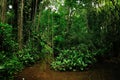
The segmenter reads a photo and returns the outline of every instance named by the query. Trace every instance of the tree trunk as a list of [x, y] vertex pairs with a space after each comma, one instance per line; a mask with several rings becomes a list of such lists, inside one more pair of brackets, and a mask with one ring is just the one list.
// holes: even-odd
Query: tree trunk
[[0, 0], [0, 6], [1, 8], [0, 13], [1, 19], [0, 17], [0, 22], [5, 23], [6, 13], [7, 0]]
[[18, 41], [19, 47], [18, 45], [19, 49], [20, 50], [21, 50], [23, 45], [22, 42], [23, 44], [23, 12], [24, 4], [24, 0], [21, 0], [21, 1], [18, 8]]

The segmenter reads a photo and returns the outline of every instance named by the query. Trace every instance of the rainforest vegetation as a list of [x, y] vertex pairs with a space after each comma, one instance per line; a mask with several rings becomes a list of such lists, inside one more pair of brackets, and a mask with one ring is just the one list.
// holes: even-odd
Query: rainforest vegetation
[[41, 62], [42, 61], [46, 60], [47, 62], [50, 66], [52, 70], [61, 71], [83, 71], [89, 68], [98, 62], [102, 62], [103, 60], [112, 58], [113, 57], [119, 57], [120, 55], [120, 1], [118, 0], [0, 0], [0, 80], [12, 80], [15, 73], [20, 71], [26, 67], [26, 66], [30, 66], [39, 61]]

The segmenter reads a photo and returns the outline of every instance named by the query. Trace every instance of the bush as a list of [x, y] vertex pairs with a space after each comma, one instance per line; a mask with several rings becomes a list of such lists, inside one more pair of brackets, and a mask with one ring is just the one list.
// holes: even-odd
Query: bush
[[12, 28], [13, 30], [12, 26], [11, 26], [7, 24], [0, 23], [0, 43], [1, 43], [0, 47], [0, 51], [4, 52], [4, 54], [8, 57], [9, 57], [13, 54], [10, 53], [12, 53], [16, 50], [17, 46], [16, 48], [17, 44], [13, 39], [12, 36]]
[[10, 59], [9, 57], [9, 59], [7, 58], [5, 62], [4, 60], [4, 62], [1, 66], [0, 73], [1, 77], [0, 75], [0, 79], [5, 80], [13, 80], [13, 76], [15, 73], [16, 72], [17, 72], [23, 69], [24, 66], [23, 65], [16, 56], [14, 56]]
[[61, 52], [57, 58], [56, 57], [55, 61], [53, 61], [51, 65], [52, 69], [57, 70], [63, 71], [70, 70], [70, 71], [83, 70], [90, 65], [96, 61], [94, 57], [95, 54], [94, 53], [90, 53], [87, 49], [86, 52], [87, 53], [84, 53], [79, 50], [72, 49], [69, 49], [65, 50], [61, 50]]
[[21, 63], [23, 63], [23, 65], [26, 65], [24, 66], [29, 65], [30, 65], [34, 63], [35, 63], [35, 61], [39, 59], [39, 56], [30, 52], [32, 52], [32, 49], [25, 49], [27, 48], [23, 49], [17, 53], [17, 55]]
[[23, 65], [15, 55], [14, 57], [14, 54], [17, 49], [17, 43], [14, 41], [12, 35], [13, 37], [12, 32], [12, 28], [13, 30], [12, 26], [11, 26], [7, 24], [0, 23], [0, 80], [11, 80], [12, 77], [13, 79], [12, 75], [16, 72], [22, 69], [23, 67]]
[[4, 51], [0, 51], [0, 64], [4, 63], [5, 59], [6, 61], [6, 56]]
[[10, 74], [11, 75], [16, 72], [21, 70], [22, 68], [23, 70], [23, 65], [20, 61], [16, 56], [12, 56], [14, 57], [12, 59], [8, 59], [5, 63], [4, 66], [8, 71], [7, 70], [8, 74]]

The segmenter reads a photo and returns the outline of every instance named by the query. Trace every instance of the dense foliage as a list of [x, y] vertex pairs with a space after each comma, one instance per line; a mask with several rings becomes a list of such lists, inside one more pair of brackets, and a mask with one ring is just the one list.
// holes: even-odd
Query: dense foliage
[[[100, 60], [112, 57], [116, 57], [120, 56], [120, 20], [120, 1], [114, 0], [107, 0], [109, 1], [103, 0], [67, 0], [58, 0], [54, 1], [50, 0], [21, 0], [17, 2], [18, 1], [10, 0], [9, 1], [3, 0], [7, 2], [5, 2], [0, 3], [0, 11], [1, 11], [0, 15], [2, 16], [0, 20], [0, 79], [5, 80], [12, 79], [11, 75], [13, 75], [17, 72], [21, 70], [26, 66], [30, 66], [36, 62], [38, 61], [42, 61], [47, 59], [47, 61], [51, 66], [51, 68], [55, 70], [66, 71], [71, 71], [84, 70], [88, 69], [88, 68], [99, 60]], [[6, 75], [6, 77], [2, 76]], [[2, 5], [5, 4], [6, 3], [6, 5]]]
[[73, 70], [72, 71], [80, 70], [84, 70], [88, 67], [97, 60], [94, 58], [95, 53], [91, 53], [88, 51], [87, 51], [84, 53], [83, 53], [79, 50], [77, 50], [74, 48], [70, 50], [62, 50], [61, 52], [56, 59], [56, 61], [52, 62], [51, 66], [52, 66], [53, 69], [63, 71], [69, 70], [69, 71]]

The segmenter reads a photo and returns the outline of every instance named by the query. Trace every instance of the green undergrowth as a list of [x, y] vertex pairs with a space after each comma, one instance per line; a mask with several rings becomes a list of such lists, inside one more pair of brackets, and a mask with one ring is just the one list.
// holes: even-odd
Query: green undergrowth
[[96, 53], [91, 53], [90, 51], [86, 50], [86, 52], [81, 52], [81, 50], [71, 49], [67, 49], [65, 50], [61, 50], [60, 54], [56, 57], [55, 62], [54, 60], [51, 64], [52, 69], [62, 71], [76, 71], [80, 70], [78, 71], [84, 70], [91, 65], [96, 62], [96, 61], [95, 57], [94, 57]]
[[36, 48], [38, 47], [34, 47], [34, 48], [29, 44], [28, 43], [30, 42], [26, 43], [29, 45], [23, 46], [25, 47], [21, 50], [18, 50], [18, 43], [13, 38], [12, 30], [14, 30], [11, 28], [13, 27], [7, 24], [0, 23], [0, 44], [1, 42], [0, 49], [0, 80], [13, 80], [14, 78], [15, 73], [16, 73], [22, 70], [24, 67], [33, 65], [36, 61], [37, 62], [41, 57], [40, 51]]

